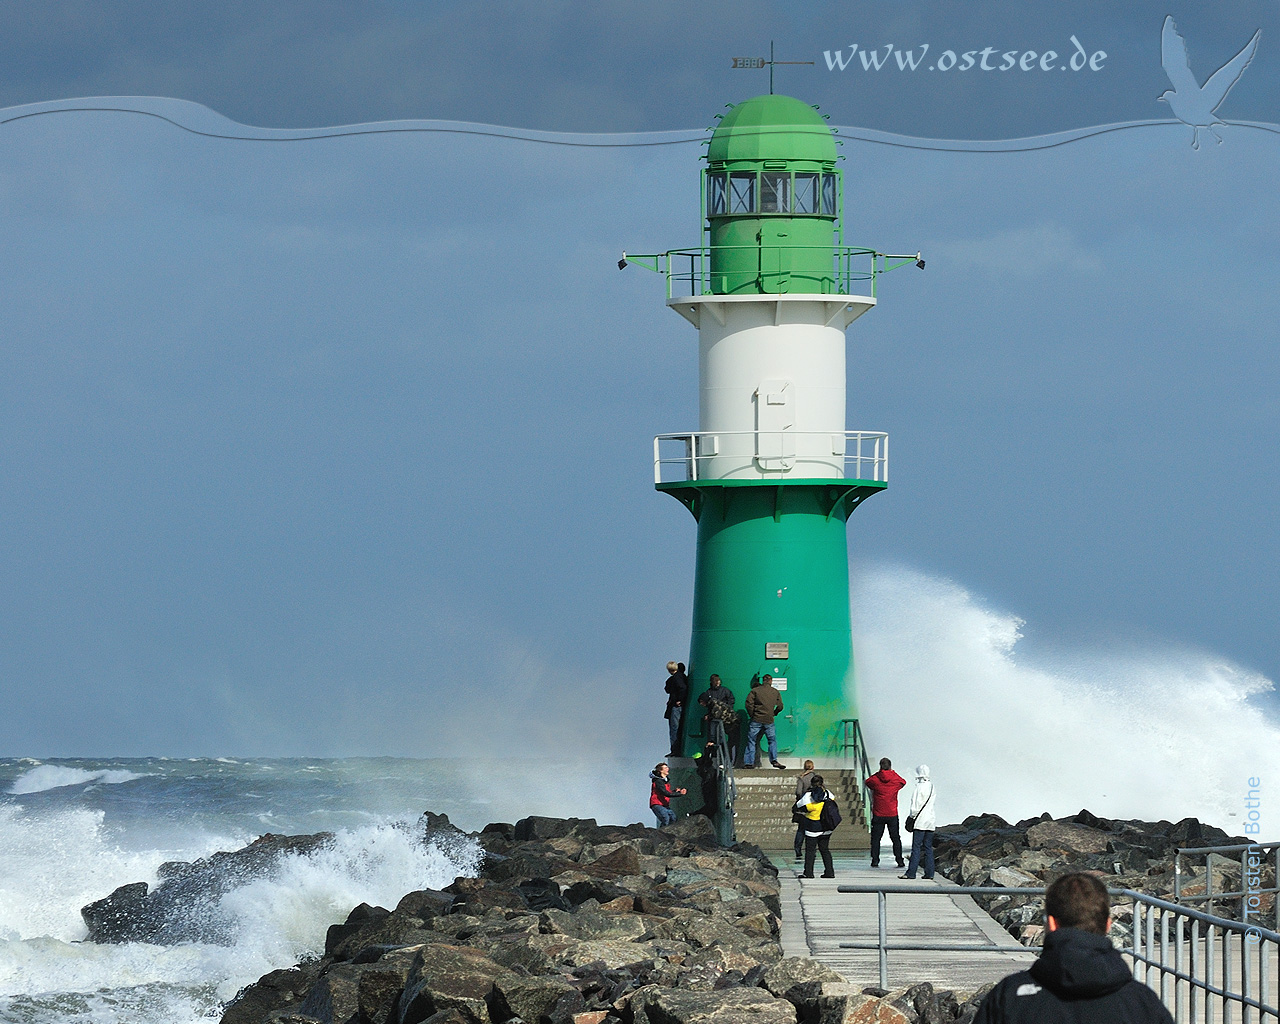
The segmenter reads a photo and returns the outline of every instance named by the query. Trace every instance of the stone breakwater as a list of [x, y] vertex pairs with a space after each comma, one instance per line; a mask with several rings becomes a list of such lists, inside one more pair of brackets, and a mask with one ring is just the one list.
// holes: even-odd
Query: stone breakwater
[[[720, 849], [707, 819], [693, 816], [667, 829], [601, 825], [592, 820], [531, 817], [512, 825], [498, 823], [467, 838], [441, 815], [427, 814], [422, 821], [422, 841], [442, 846], [478, 840], [486, 855], [478, 877], [460, 877], [444, 889], [409, 892], [392, 908], [361, 905], [329, 929], [322, 955], [265, 976], [239, 993], [224, 1009], [222, 1024], [749, 1024], [968, 1024], [983, 993], [936, 991], [928, 983], [888, 992], [851, 985], [832, 970], [808, 958], [784, 957], [778, 937], [782, 909], [776, 869], [759, 849], [745, 844]], [[170, 878], [148, 893], [140, 882], [84, 909], [100, 941], [123, 940], [142, 931], [163, 941], [193, 932], [176, 927], [187, 904], [201, 921], [212, 892], [247, 870], [270, 871], [266, 850], [325, 842], [322, 837], [267, 837], [245, 850], [170, 869]]]
[[[971, 815], [958, 825], [940, 826], [935, 835], [936, 871], [965, 886], [1042, 887], [1068, 871], [1097, 872], [1110, 887], [1130, 889], [1172, 901], [1174, 886], [1174, 858], [1177, 849], [1243, 844], [1249, 841], [1189, 817], [1178, 822], [1105, 819], [1084, 810], [1073, 816], [1055, 820], [1047, 814], [1010, 824], [996, 814]], [[1043, 897], [996, 895], [976, 899], [1004, 928], [1026, 945], [1043, 945]], [[1239, 854], [1211, 856], [1185, 859], [1181, 892], [1185, 895], [1203, 894], [1211, 870], [1213, 892], [1242, 891]], [[1112, 942], [1122, 947], [1131, 940], [1132, 902], [1119, 899], [1113, 905]], [[1239, 899], [1216, 901], [1215, 912], [1223, 916], [1239, 916]], [[1274, 866], [1268, 868], [1261, 885], [1274, 886]], [[1275, 896], [1265, 896], [1264, 912], [1270, 912]]]

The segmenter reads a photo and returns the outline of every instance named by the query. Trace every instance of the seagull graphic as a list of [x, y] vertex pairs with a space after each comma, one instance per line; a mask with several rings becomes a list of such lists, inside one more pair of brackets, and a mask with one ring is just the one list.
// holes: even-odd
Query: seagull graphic
[[1173, 18], [1170, 14], [1164, 21], [1161, 40], [1162, 65], [1174, 89], [1166, 91], [1156, 99], [1168, 103], [1174, 116], [1193, 129], [1192, 149], [1199, 149], [1198, 133], [1202, 129], [1209, 131], [1221, 145], [1222, 139], [1214, 130], [1214, 126], [1224, 124], [1216, 115], [1216, 111], [1254, 56], [1261, 32], [1260, 28], [1241, 51], [1217, 71], [1201, 87], [1191, 71], [1184, 39], [1177, 31]]

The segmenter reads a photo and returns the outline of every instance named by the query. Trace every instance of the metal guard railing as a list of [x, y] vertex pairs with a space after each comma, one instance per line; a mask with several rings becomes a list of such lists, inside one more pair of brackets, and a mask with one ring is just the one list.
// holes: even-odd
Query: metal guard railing
[[[1192, 1024], [1231, 1024], [1233, 1008], [1240, 1007], [1242, 1024], [1262, 1023], [1269, 1019], [1280, 1020], [1272, 978], [1280, 957], [1280, 932], [1218, 917], [1129, 889], [1108, 889], [1111, 896], [1130, 900], [1133, 906], [1132, 937], [1128, 948], [1121, 950], [1131, 958], [1135, 979], [1154, 988], [1178, 1024], [1186, 1020]], [[888, 942], [887, 895], [894, 894], [921, 896], [1044, 896], [1044, 887], [857, 885], [837, 886], [841, 894], [876, 894], [878, 918], [877, 941], [840, 943], [840, 949], [876, 950], [879, 955], [879, 985], [888, 990], [888, 952], [895, 951], [979, 952], [1030, 953], [1035, 948], [1019, 944]], [[1239, 950], [1239, 991], [1235, 989], [1234, 951]], [[1215, 955], [1221, 963], [1221, 980], [1215, 978]], [[1171, 962], [1170, 922], [1175, 924]], [[1151, 972], [1158, 974], [1152, 986]]]
[[[1174, 859], [1174, 902], [1178, 904], [1205, 901], [1208, 914], [1213, 914], [1215, 900], [1240, 899], [1241, 920], [1247, 924], [1251, 915], [1261, 919], [1261, 898], [1268, 894], [1273, 895], [1273, 928], [1280, 932], [1280, 842], [1194, 848], [1177, 848]], [[1224, 856], [1228, 854], [1238, 854], [1242, 888], [1238, 891], [1213, 892], [1213, 873], [1209, 859], [1211, 855]], [[1183, 858], [1203, 858], [1205, 866], [1205, 892], [1201, 894], [1188, 894], [1184, 892]], [[1266, 851], [1270, 851], [1275, 884], [1270, 887], [1262, 886], [1261, 879], [1267, 856]], [[1257, 885], [1248, 884], [1251, 877], [1257, 877]], [[1257, 860], [1256, 871], [1252, 869], [1251, 860]]]
[[[623, 254], [619, 267], [634, 264], [664, 275], [668, 299], [715, 294], [733, 294], [758, 282], [785, 284], [783, 291], [797, 294], [876, 295], [876, 281], [880, 275], [909, 264], [924, 265], [920, 254], [885, 254], [872, 249], [834, 245], [773, 245], [756, 243], [749, 245], [721, 245], [671, 250], [653, 254]], [[713, 249], [718, 257], [733, 255], [738, 250], [759, 254], [755, 270], [734, 269], [720, 272], [716, 275], [727, 279], [730, 288], [717, 290], [712, 287], [711, 257]], [[809, 269], [788, 269], [783, 255], [806, 251], [832, 252], [831, 274]], [[858, 285], [867, 286], [856, 291]]]
[[[657, 435], [654, 439], [654, 483], [692, 481], [708, 478], [708, 469], [714, 460], [789, 461], [793, 464], [785, 469], [760, 467], [763, 472], [786, 473], [796, 479], [805, 479], [804, 464], [828, 466], [835, 460], [843, 460], [844, 479], [887, 483], [889, 463], [888, 434], [881, 432], [855, 431], [708, 431]], [[753, 437], [757, 440], [751, 453], [721, 453], [721, 437]], [[796, 452], [794, 442], [802, 438], [830, 438], [829, 452]], [[681, 455], [662, 457], [661, 447], [665, 443], [682, 443], [683, 450]], [[685, 474], [674, 480], [663, 480], [663, 467], [682, 466]]]

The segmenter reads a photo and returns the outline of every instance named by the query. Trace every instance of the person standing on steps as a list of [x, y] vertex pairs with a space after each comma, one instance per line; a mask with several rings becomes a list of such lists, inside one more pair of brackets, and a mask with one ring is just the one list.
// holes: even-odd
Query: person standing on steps
[[668, 696], [664, 718], [668, 719], [670, 740], [668, 757], [679, 756], [679, 739], [681, 723], [687, 702], [689, 690], [689, 683], [684, 664], [671, 661], [666, 664], [669, 675], [664, 688]]
[[651, 790], [650, 807], [657, 819], [659, 828], [675, 823], [676, 817], [675, 813], [670, 806], [671, 799], [675, 796], [682, 796], [686, 794], [686, 790], [682, 788], [673, 788], [668, 781], [669, 765], [663, 762], [656, 765], [650, 776], [652, 784]]
[[[795, 794], [797, 801], [810, 791], [814, 774], [814, 761], [806, 759], [803, 766], [803, 770], [796, 780]], [[793, 821], [797, 826], [794, 842], [794, 854], [797, 861], [801, 860], [805, 836], [804, 824], [807, 819], [804, 812], [800, 810], [792, 809]]]
[[936, 824], [936, 802], [934, 798], [934, 785], [930, 778], [930, 770], [928, 764], [920, 764], [916, 770], [916, 780], [906, 826], [913, 834], [911, 857], [906, 871], [899, 878], [914, 879], [923, 859], [923, 878], [931, 880], [934, 876], [934, 856], [933, 841]]
[[802, 878], [814, 879], [815, 854], [821, 852], [824, 869], [823, 878], [835, 878], [834, 867], [829, 847], [831, 830], [824, 827], [822, 812], [827, 802], [834, 802], [834, 797], [825, 788], [822, 776], [816, 774], [812, 777], [810, 791], [795, 802], [795, 809], [804, 813], [807, 819], [803, 827], [805, 834], [805, 860]]
[[897, 867], [904, 868], [903, 851], [899, 828], [898, 793], [906, 784], [905, 780], [892, 769], [891, 760], [887, 757], [879, 759], [880, 770], [864, 781], [872, 796], [872, 822], [870, 852], [872, 868], [878, 868], [882, 839], [887, 826]]
[[777, 751], [775, 718], [784, 708], [779, 692], [772, 685], [772, 676], [766, 673], [752, 688], [746, 699], [745, 708], [750, 720], [743, 758], [743, 768], [754, 769], [759, 736], [762, 730], [767, 740], [770, 762], [773, 767], [780, 769], [786, 767], [777, 761]]

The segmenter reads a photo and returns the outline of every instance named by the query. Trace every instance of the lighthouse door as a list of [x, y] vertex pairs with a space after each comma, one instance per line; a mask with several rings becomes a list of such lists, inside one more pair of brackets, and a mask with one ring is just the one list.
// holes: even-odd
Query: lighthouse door
[[796, 450], [795, 437], [793, 431], [795, 420], [794, 398], [795, 388], [790, 380], [764, 380], [755, 393], [756, 413], [756, 459], [760, 470], [787, 471], [794, 467]]

